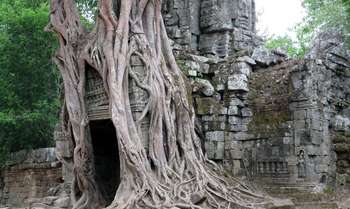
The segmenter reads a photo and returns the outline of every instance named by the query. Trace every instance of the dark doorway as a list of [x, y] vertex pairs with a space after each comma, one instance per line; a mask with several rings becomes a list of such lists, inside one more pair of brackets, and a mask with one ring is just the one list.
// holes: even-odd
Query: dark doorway
[[96, 173], [95, 177], [101, 191], [105, 199], [109, 205], [113, 200], [120, 182], [120, 169], [118, 149], [118, 145], [117, 141], [115, 128], [111, 120], [98, 120], [90, 122], [90, 128], [94, 153]]

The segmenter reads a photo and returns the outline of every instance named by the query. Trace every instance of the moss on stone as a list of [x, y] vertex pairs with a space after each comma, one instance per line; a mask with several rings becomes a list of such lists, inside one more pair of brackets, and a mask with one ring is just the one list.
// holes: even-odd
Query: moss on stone
[[271, 112], [254, 112], [252, 120], [248, 125], [248, 128], [250, 132], [255, 133], [255, 132], [260, 133], [274, 132], [274, 134], [282, 134], [283, 131], [281, 126], [286, 122], [290, 120], [290, 116], [288, 111], [284, 112], [285, 111], [279, 112], [269, 111]]
[[339, 153], [350, 153], [350, 143], [339, 143], [335, 144], [335, 151]]
[[218, 101], [217, 102], [214, 98], [208, 97], [206, 98], [197, 98], [196, 101], [196, 108], [197, 114], [202, 115], [219, 114], [220, 114], [220, 111], [224, 108], [222, 104]]
[[350, 175], [346, 175], [346, 184], [350, 184]]
[[181, 59], [177, 59], [176, 61], [178, 66], [182, 72], [186, 75], [188, 75], [188, 73], [190, 70], [190, 68], [186, 65], [186, 61]]
[[289, 102], [292, 90], [291, 92], [289, 77], [290, 68], [277, 67], [259, 71], [253, 72], [250, 82], [250, 90], [248, 96], [248, 101], [250, 106], [253, 111], [253, 117], [248, 126], [250, 132], [254, 134], [266, 134], [267, 137], [284, 135], [285, 131], [286, 131], [284, 127], [285, 123], [291, 120], [291, 113], [289, 109]]
[[338, 134], [337, 132], [333, 138], [333, 142], [336, 144], [341, 143], [349, 143], [350, 145], [350, 133], [342, 133], [338, 132]]

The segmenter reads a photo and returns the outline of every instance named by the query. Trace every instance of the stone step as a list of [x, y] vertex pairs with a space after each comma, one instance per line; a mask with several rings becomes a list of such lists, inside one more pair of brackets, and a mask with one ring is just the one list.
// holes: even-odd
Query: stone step
[[292, 193], [294, 194], [290, 194], [287, 196], [293, 200], [293, 202], [306, 202], [304, 203], [311, 202], [316, 202], [329, 201], [333, 201], [333, 198], [326, 194], [308, 193]]
[[267, 192], [271, 194], [286, 194], [304, 192], [311, 192], [315, 186], [314, 184], [274, 184], [276, 185], [266, 187], [266, 186], [264, 187]]
[[289, 187], [285, 187], [283, 188], [273, 188], [265, 189], [266, 192], [272, 195], [283, 195], [297, 193], [310, 193], [312, 189], [298, 188]]
[[334, 202], [305, 202], [301, 203], [295, 203], [295, 209], [339, 209], [338, 205]]
[[265, 187], [265, 191], [267, 191], [272, 197], [279, 198], [287, 198], [291, 200], [295, 205], [295, 209], [337, 209], [339, 208], [335, 201], [335, 196], [330, 194], [324, 193], [312, 193], [313, 189], [314, 189], [315, 185], [311, 184], [304, 184], [300, 185], [292, 184], [281, 184]]

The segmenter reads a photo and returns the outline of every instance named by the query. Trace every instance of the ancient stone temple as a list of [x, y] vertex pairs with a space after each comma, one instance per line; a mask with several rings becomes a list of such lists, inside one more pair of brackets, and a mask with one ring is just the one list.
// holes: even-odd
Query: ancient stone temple
[[[296, 184], [321, 183], [335, 183], [336, 167], [332, 138], [334, 137], [332, 121], [346, 120], [347, 117], [335, 116], [333, 104], [324, 104], [331, 92], [324, 92], [325, 88], [318, 87], [322, 79], [332, 79], [326, 75], [326, 67], [319, 63], [328, 56], [320, 57], [315, 56], [304, 61], [288, 60], [285, 54], [277, 51], [271, 53], [259, 46], [260, 39], [255, 35], [255, 2], [251, 0], [173, 0], [165, 1], [163, 7], [164, 19], [169, 35], [172, 39], [176, 50], [186, 50], [201, 56], [189, 55], [182, 60], [193, 85], [194, 102], [198, 119], [201, 124], [207, 153], [210, 158], [221, 162], [236, 175], [245, 175], [256, 180], [259, 179], [266, 183]], [[348, 64], [333, 61], [332, 67], [336, 68], [341, 65], [348, 66]], [[348, 55], [342, 51], [340, 56], [346, 60]], [[318, 48], [318, 53], [336, 53], [325, 51]], [[344, 47], [339, 39], [338, 48]], [[219, 59], [231, 56], [231, 59]], [[344, 122], [337, 122], [346, 126]]]
[[349, 135], [349, 104], [345, 101], [349, 101], [349, 52], [339, 36], [327, 34], [316, 40], [315, 46], [309, 54], [307, 59], [299, 61], [289, 59], [279, 51], [269, 52], [261, 47], [255, 48], [252, 54], [240, 55], [232, 61], [206, 59], [191, 55], [186, 58], [184, 66], [191, 66], [189, 75], [193, 84], [194, 100], [197, 116], [201, 122], [205, 138], [206, 151], [209, 157], [220, 162], [235, 175], [242, 175], [258, 182], [263, 182], [268, 185], [292, 185], [305, 188], [310, 187], [332, 185], [345, 185], [349, 182], [347, 162], [346, 139]]
[[[88, 113], [88, 117], [94, 153], [95, 164], [97, 176], [96, 177], [98, 183], [106, 200], [111, 201], [113, 200], [116, 191], [120, 182], [118, 145], [117, 142], [115, 128], [111, 120], [108, 98], [105, 90], [103, 86], [103, 81], [99, 74], [94, 69], [90, 68], [87, 71], [87, 80], [85, 88]], [[56, 150], [57, 154], [63, 163], [63, 177], [66, 183], [69, 185], [73, 178], [72, 174], [73, 170], [73, 153], [74, 145], [71, 135], [64, 135], [62, 124], [59, 124], [55, 132]], [[132, 110], [135, 118], [137, 118], [142, 112], [146, 104], [147, 93], [136, 85], [135, 81], [131, 81], [129, 84], [129, 93]], [[140, 77], [145, 77], [145, 70], [143, 62], [135, 56], [131, 60], [132, 71]], [[145, 134], [149, 128], [149, 121], [146, 116], [141, 122], [141, 128]], [[146, 147], [149, 142], [146, 141], [144, 143]]]
[[[350, 188], [350, 52], [340, 35], [332, 33], [321, 34], [304, 60], [291, 60], [281, 50], [269, 51], [264, 48], [255, 30], [256, 17], [254, 0], [163, 0], [163, 17], [179, 66], [184, 72], [191, 83], [192, 99], [196, 114], [197, 132], [204, 144], [206, 155], [212, 160], [223, 166], [228, 173], [263, 185], [266, 190], [279, 194], [285, 188], [290, 190], [295, 189], [299, 195], [294, 201], [296, 205], [303, 204], [310, 192], [318, 192], [330, 187]], [[106, 199], [111, 201], [120, 182], [118, 148], [114, 126], [111, 121], [107, 96], [103, 84], [103, 78], [92, 68], [87, 70], [86, 97], [90, 129], [97, 173], [95, 177]], [[62, 176], [68, 188], [72, 180], [74, 143], [62, 124], [58, 124], [55, 134], [56, 153], [62, 164]], [[139, 118], [146, 104], [147, 93], [136, 85], [133, 80], [129, 84], [129, 96], [134, 118]], [[142, 61], [135, 57], [131, 61], [131, 71], [141, 79], [145, 77], [145, 69]], [[144, 134], [149, 128], [149, 119], [147, 115], [140, 123]], [[316, 205], [315, 208], [336, 208], [334, 201], [324, 205]], [[146, 149], [148, 142], [144, 141]]]
[[[313, 188], [320, 185], [348, 184], [350, 180], [347, 154], [337, 143], [343, 145], [349, 131], [349, 80], [348, 73], [350, 65], [348, 52], [340, 38], [336, 43], [329, 43], [328, 37], [318, 40], [324, 44], [330, 44], [331, 48], [314, 48], [307, 59], [299, 61], [290, 59], [281, 51], [269, 52], [259, 44], [260, 40], [255, 33], [255, 0], [172, 0], [163, 2], [163, 14], [169, 37], [174, 41], [173, 45], [175, 52], [181, 52], [178, 62], [190, 79], [193, 93], [193, 101], [197, 116], [199, 127], [198, 133], [202, 136], [206, 153], [210, 158], [221, 164], [234, 175], [245, 176], [260, 183], [302, 186]], [[119, 184], [118, 173], [109, 172], [118, 170], [117, 147], [114, 128], [110, 120], [107, 96], [103, 88], [103, 80], [93, 68], [87, 71], [86, 97], [97, 169], [101, 185], [114, 185], [113, 187], [101, 186], [106, 188], [105, 195], [113, 193]], [[65, 141], [64, 137], [57, 137], [57, 153], [64, 158], [64, 177], [69, 184], [71, 173], [73, 144], [70, 140]], [[141, 114], [145, 103], [146, 92], [130, 81], [130, 100], [135, 117]], [[141, 79], [145, 74], [145, 69], [141, 61], [135, 58], [132, 62], [132, 69]], [[141, 128], [146, 131], [149, 127], [147, 116], [141, 124]]]

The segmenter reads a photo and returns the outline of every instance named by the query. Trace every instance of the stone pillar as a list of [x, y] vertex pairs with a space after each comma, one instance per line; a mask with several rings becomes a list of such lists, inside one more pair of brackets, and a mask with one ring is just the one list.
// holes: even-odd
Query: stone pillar
[[232, 31], [234, 27], [232, 20], [233, 16], [232, 13], [233, 5], [231, 0], [223, 0], [219, 1], [215, 0], [202, 0], [201, 4], [200, 23], [201, 34], [199, 44], [199, 49], [201, 54], [206, 55], [212, 55], [216, 56], [223, 57], [227, 56], [229, 51], [230, 35], [229, 31]]
[[255, 45], [255, 21], [256, 17], [255, 12], [255, 0], [171, 0], [163, 2], [163, 16], [169, 37], [174, 41], [174, 50], [187, 50], [207, 56], [212, 55], [212, 56], [225, 57], [231, 55], [237, 50], [246, 49], [247, 46]]
[[63, 121], [62, 116], [60, 121], [55, 128], [54, 135], [54, 139], [56, 143], [56, 154], [58, 158], [58, 159], [62, 164], [62, 173], [63, 179], [65, 183], [71, 183], [73, 179], [73, 155], [74, 149], [73, 138], [70, 131], [65, 130], [63, 126]]
[[245, 30], [255, 32], [255, 24], [256, 20], [255, 10], [255, 1], [253, 0], [238, 0], [238, 6], [236, 10], [237, 12], [236, 27]]
[[[166, 1], [163, 1], [162, 13], [163, 13], [164, 20], [168, 35], [171, 39], [175, 42], [174, 49], [181, 50], [186, 50], [190, 49], [191, 45], [191, 37], [192, 35], [191, 30], [191, 26], [194, 27], [191, 23], [195, 23], [196, 17], [192, 15], [195, 14], [195, 8], [190, 8], [190, 0], [170, 0]], [[191, 0], [191, 5], [196, 5], [194, 0]]]

